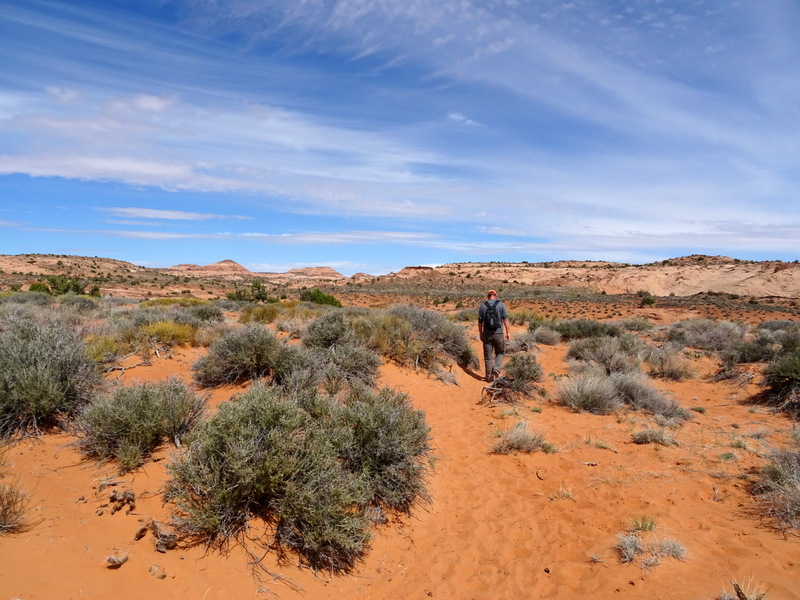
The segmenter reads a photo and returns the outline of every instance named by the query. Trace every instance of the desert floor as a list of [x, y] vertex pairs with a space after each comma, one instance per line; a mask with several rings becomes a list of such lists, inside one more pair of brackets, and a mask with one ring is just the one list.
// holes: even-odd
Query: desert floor
[[[249, 551], [235, 544], [225, 553], [189, 547], [157, 552], [152, 532], [135, 541], [137, 531], [152, 520], [167, 521], [169, 513], [160, 496], [170, 450], [164, 449], [143, 468], [120, 477], [114, 465], [86, 461], [72, 445], [73, 436], [53, 433], [6, 448], [1, 481], [12, 483], [29, 494], [30, 531], [0, 538], [0, 597], [25, 600], [165, 598], [207, 600], [277, 597], [286, 599], [351, 598], [398, 600], [431, 598], [486, 599], [580, 598], [713, 599], [734, 580], [766, 591], [769, 599], [795, 598], [800, 539], [779, 532], [759, 517], [756, 500], [747, 490], [771, 450], [788, 444], [794, 425], [788, 418], [747, 401], [759, 392], [758, 377], [743, 386], [709, 381], [717, 365], [705, 356], [695, 359], [698, 377], [678, 383], [655, 381], [687, 408], [702, 407], [689, 422], [671, 432], [679, 446], [634, 445], [631, 432], [656, 425], [646, 413], [626, 411], [610, 416], [573, 413], [552, 401], [558, 376], [566, 373], [566, 345], [542, 346], [537, 355], [545, 373], [544, 394], [519, 404], [491, 406], [480, 402], [484, 383], [473, 373], [454, 366], [456, 386], [391, 364], [382, 366], [380, 385], [403, 390], [428, 417], [436, 461], [428, 483], [433, 501], [374, 529], [373, 547], [354, 573], [338, 577], [299, 568], [293, 556], [281, 562], [270, 552], [256, 569], [249, 564], [253, 555], [263, 555], [258, 524], [252, 528]], [[633, 519], [653, 517], [658, 526], [643, 539], [675, 539], [686, 547], [685, 559], [662, 558], [659, 565], [623, 564], [614, 545]], [[189, 348], [125, 371], [109, 373], [110, 379], [152, 381], [175, 375], [191, 381], [190, 366], [206, 350]], [[522, 420], [559, 449], [554, 453], [497, 455], [490, 452], [497, 433], [511, 428]], [[109, 497], [114, 490], [134, 491], [136, 508], [111, 513]], [[212, 406], [244, 388], [225, 388], [212, 391]], [[128, 560], [118, 568], [108, 568], [107, 557], [127, 554]], [[661, 323], [684, 318], [685, 314], [659, 314]]]

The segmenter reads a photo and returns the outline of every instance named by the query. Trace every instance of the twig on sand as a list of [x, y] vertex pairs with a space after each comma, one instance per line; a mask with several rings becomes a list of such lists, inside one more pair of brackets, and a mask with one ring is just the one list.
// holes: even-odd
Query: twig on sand
[[500, 376], [482, 389], [481, 399], [477, 404], [482, 404], [486, 403], [490, 406], [505, 403], [514, 403], [517, 399], [519, 392], [511, 386], [515, 381], [504, 376]]

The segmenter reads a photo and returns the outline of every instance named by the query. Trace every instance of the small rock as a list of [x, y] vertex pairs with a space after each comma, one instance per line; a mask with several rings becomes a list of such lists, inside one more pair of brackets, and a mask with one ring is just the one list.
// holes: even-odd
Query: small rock
[[158, 579], [165, 579], [166, 577], [165, 569], [161, 566], [157, 564], [150, 565], [149, 572], [150, 574]]
[[121, 567], [128, 559], [128, 552], [120, 552], [106, 558], [107, 568], [112, 569], [117, 569]]

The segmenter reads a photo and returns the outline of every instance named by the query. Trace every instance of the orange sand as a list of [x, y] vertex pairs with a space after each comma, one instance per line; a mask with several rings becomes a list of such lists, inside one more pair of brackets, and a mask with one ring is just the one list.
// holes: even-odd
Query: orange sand
[[[769, 450], [787, 443], [791, 421], [743, 403], [757, 388], [705, 382], [715, 365], [699, 361], [700, 377], [689, 382], [656, 384], [672, 392], [683, 406], [707, 409], [673, 434], [681, 445], [669, 448], [631, 443], [631, 433], [653, 421], [642, 413], [624, 412], [611, 416], [574, 414], [548, 400], [535, 399], [518, 406], [478, 404], [483, 384], [475, 375], [454, 367], [459, 385], [446, 384], [425, 375], [391, 365], [383, 366], [380, 384], [405, 391], [427, 415], [437, 459], [429, 484], [433, 503], [375, 529], [372, 548], [354, 574], [332, 577], [278, 562], [271, 553], [262, 564], [285, 580], [275, 580], [263, 571], [261, 584], [252, 575], [246, 552], [235, 546], [225, 555], [196, 548], [156, 552], [152, 534], [134, 542], [135, 531], [152, 518], [165, 521], [170, 511], [160, 498], [169, 448], [135, 473], [117, 477], [115, 466], [84, 461], [67, 434], [49, 435], [9, 447], [0, 474], [30, 495], [31, 530], [26, 533], [0, 537], [0, 597], [28, 600], [168, 598], [206, 600], [257, 598], [271, 593], [285, 599], [357, 598], [382, 600], [435, 598], [478, 599], [580, 598], [713, 599], [733, 579], [763, 586], [770, 600], [795, 597], [800, 540], [780, 534], [759, 519], [742, 473], [751, 479]], [[639, 562], [622, 565], [614, 546], [632, 519], [647, 515], [658, 520], [654, 537], [678, 539], [689, 551], [685, 561], [665, 557], [658, 566], [643, 569]], [[510, 428], [523, 419], [559, 448], [556, 454], [491, 455], [496, 431]], [[204, 350], [189, 349], [112, 376], [126, 380], [158, 380], [174, 374], [191, 381], [189, 366]], [[539, 354], [550, 398], [554, 397], [554, 375], [566, 373], [564, 346], [543, 348]], [[137, 498], [135, 511], [109, 514], [108, 497], [112, 490], [132, 488]], [[130, 559], [118, 569], [107, 569], [106, 557], [125, 552]], [[222, 401], [243, 388], [214, 390], [212, 403]], [[761, 428], [769, 429], [764, 440], [745, 436]], [[748, 449], [731, 448], [734, 437], [743, 437]], [[734, 452], [736, 460], [720, 459], [724, 452]], [[101, 490], [102, 481], [118, 485]]]

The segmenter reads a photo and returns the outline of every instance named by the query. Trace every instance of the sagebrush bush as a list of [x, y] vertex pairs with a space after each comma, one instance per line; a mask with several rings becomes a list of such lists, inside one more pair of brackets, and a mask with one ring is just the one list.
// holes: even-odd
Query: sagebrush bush
[[620, 321], [619, 326], [628, 331], [645, 332], [653, 330], [653, 324], [647, 317], [639, 316], [631, 316]]
[[475, 366], [477, 358], [463, 327], [436, 312], [409, 305], [399, 305], [386, 310], [371, 311], [367, 314], [354, 317], [350, 322], [357, 339], [381, 355], [399, 364], [436, 370], [449, 360], [453, 360], [462, 365]]
[[545, 319], [542, 315], [531, 309], [519, 309], [515, 310], [509, 311], [509, 320], [512, 325], [523, 325], [527, 323], [531, 330], [545, 321]]
[[365, 477], [369, 483], [372, 501], [392, 509], [408, 512], [417, 501], [428, 500], [425, 483], [429, 467], [430, 431], [422, 411], [413, 409], [406, 395], [389, 389], [373, 392], [362, 388], [354, 390], [346, 400], [339, 420], [349, 431], [343, 450], [343, 457], [349, 469], [355, 474]]
[[363, 386], [371, 387], [375, 385], [381, 361], [379, 356], [370, 349], [354, 343], [349, 343], [318, 351], [320, 362], [324, 364], [325, 379], [330, 393], [335, 393], [345, 384], [350, 385], [359, 384]]
[[510, 354], [518, 352], [527, 352], [536, 349], [536, 342], [534, 334], [527, 331], [525, 332], [519, 333], [505, 343], [505, 353]]
[[192, 367], [194, 380], [201, 386], [209, 387], [227, 384], [233, 384], [248, 380], [269, 377], [283, 350], [283, 345], [266, 327], [250, 324], [240, 330], [232, 331], [215, 341], [209, 348], [208, 354], [200, 358]]
[[158, 383], [139, 383], [118, 388], [111, 394], [96, 398], [82, 409], [75, 420], [80, 437], [78, 446], [85, 454], [103, 460], [116, 459], [122, 472], [127, 472], [143, 464], [146, 458], [166, 440], [177, 444], [197, 423], [206, 407], [207, 401], [205, 397], [199, 397], [181, 380], [174, 378]]
[[492, 453], [499, 454], [508, 454], [515, 451], [519, 452], [528, 453], [541, 449], [545, 446], [546, 442], [542, 434], [528, 429], [527, 423], [523, 422], [518, 422], [513, 428], [502, 433], [492, 448]]
[[216, 415], [196, 429], [191, 447], [169, 467], [171, 478], [165, 495], [176, 503], [175, 527], [188, 541], [222, 546], [243, 533], [252, 518], [259, 518], [275, 525], [274, 543], [280, 553], [295, 551], [303, 562], [314, 568], [337, 572], [350, 570], [365, 551], [370, 538], [371, 506], [407, 510], [426, 494], [424, 483], [429, 457], [429, 430], [421, 412], [413, 410], [404, 395], [386, 389], [376, 393], [365, 389], [352, 390], [341, 405], [306, 388], [286, 395], [286, 389], [257, 384], [233, 401], [221, 404]]
[[542, 380], [543, 373], [542, 368], [535, 356], [531, 353], [525, 353], [521, 354], [515, 354], [509, 357], [505, 366], [505, 378], [506, 382], [505, 389], [514, 394], [530, 395], [535, 388], [533, 384]]
[[720, 351], [733, 345], [742, 342], [747, 331], [747, 327], [743, 324], [726, 321], [715, 321], [708, 319], [698, 318], [683, 320], [671, 326], [667, 332], [667, 336], [670, 341], [679, 342], [686, 346], [712, 351]]
[[800, 448], [795, 447], [775, 452], [770, 458], [768, 464], [761, 469], [760, 477], [752, 490], [759, 498], [761, 509], [767, 517], [773, 520], [776, 525], [782, 528], [796, 529], [800, 528]]
[[329, 349], [338, 345], [355, 343], [355, 333], [342, 312], [336, 311], [324, 314], [310, 322], [301, 336], [302, 343], [307, 347]]
[[276, 303], [269, 304], [249, 305], [242, 309], [240, 316], [240, 322], [245, 323], [255, 322], [260, 323], [273, 323], [282, 313], [280, 305]]
[[561, 341], [561, 334], [550, 327], [542, 325], [542, 326], [537, 327], [531, 332], [536, 343], [553, 346], [558, 345]]
[[764, 370], [764, 384], [768, 387], [767, 394], [771, 404], [775, 405], [780, 409], [796, 414], [800, 411], [800, 348], [789, 352], [783, 352], [768, 364]]
[[572, 410], [578, 412], [586, 411], [597, 414], [610, 414], [619, 409], [622, 404], [612, 380], [605, 373], [598, 371], [590, 371], [580, 375], [574, 375], [560, 382], [557, 389], [557, 395], [560, 401]]
[[695, 370], [692, 364], [685, 356], [680, 346], [668, 343], [658, 347], [651, 347], [645, 353], [645, 359], [649, 366], [651, 374], [666, 379], [674, 381], [680, 381], [687, 378], [692, 378], [695, 374]]
[[690, 418], [689, 412], [684, 409], [673, 399], [666, 396], [655, 388], [649, 378], [642, 373], [613, 373], [610, 377], [619, 398], [626, 404], [636, 409], [645, 411], [671, 419], [680, 420], [685, 420]]
[[557, 321], [551, 325], [553, 329], [560, 333], [563, 339], [568, 340], [606, 336], [613, 337], [618, 336], [623, 332], [618, 326], [612, 323], [602, 322], [581, 318], [582, 319], [564, 320]]
[[646, 347], [644, 343], [639, 339], [627, 334], [614, 337], [605, 336], [584, 338], [575, 340], [571, 343], [567, 357], [585, 361], [597, 366], [608, 374], [619, 372], [634, 372], [639, 370]]
[[61, 417], [70, 418], [90, 399], [100, 383], [97, 365], [87, 354], [85, 345], [77, 333], [55, 322], [44, 319], [38, 321], [19, 321], [4, 323], [0, 332], [0, 437], [7, 437], [56, 425]]
[[664, 446], [677, 445], [677, 443], [667, 432], [662, 429], [646, 429], [644, 430], [637, 431], [632, 434], [633, 443], [638, 444], [655, 444]]

